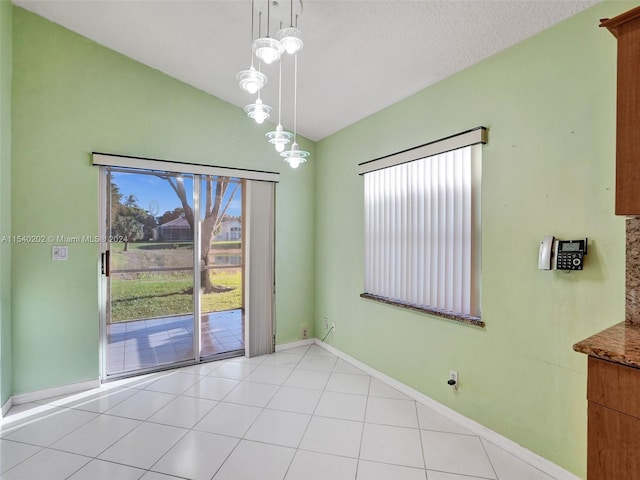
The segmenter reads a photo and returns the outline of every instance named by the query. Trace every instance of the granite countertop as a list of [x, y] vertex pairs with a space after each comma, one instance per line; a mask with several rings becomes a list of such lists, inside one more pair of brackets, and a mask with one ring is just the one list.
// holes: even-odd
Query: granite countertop
[[640, 368], [640, 325], [630, 324], [622, 322], [575, 344], [572, 348], [577, 352], [584, 353], [591, 356], [629, 366]]

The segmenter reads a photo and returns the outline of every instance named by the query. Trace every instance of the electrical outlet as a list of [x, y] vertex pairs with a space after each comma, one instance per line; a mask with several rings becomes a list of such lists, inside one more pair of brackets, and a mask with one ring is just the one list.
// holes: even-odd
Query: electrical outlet
[[323, 317], [323, 325], [324, 329], [327, 329], [328, 327], [328, 319], [327, 317]]
[[308, 327], [304, 326], [302, 326], [301, 331], [301, 338], [303, 339], [307, 339], [308, 337], [309, 332], [308, 331]]
[[458, 390], [459, 386], [459, 379], [458, 372], [456, 371], [450, 371], [449, 376], [448, 382], [447, 383], [455, 389], [453, 390]]
[[333, 331], [334, 335], [336, 332], [336, 325], [335, 321], [333, 322], [331, 322], [331, 327]]

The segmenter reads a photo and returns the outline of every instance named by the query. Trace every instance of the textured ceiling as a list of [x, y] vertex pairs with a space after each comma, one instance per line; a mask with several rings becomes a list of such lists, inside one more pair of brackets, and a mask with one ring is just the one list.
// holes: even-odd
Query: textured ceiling
[[[298, 98], [298, 132], [313, 140], [319, 140], [536, 33], [598, 2], [592, 0], [305, 0], [298, 24], [306, 44], [299, 55]], [[16, 4], [110, 48], [240, 107], [252, 102], [251, 96], [240, 90], [235, 79], [236, 73], [250, 66], [251, 4], [249, 0], [13, 0]], [[264, 102], [277, 107], [277, 65], [262, 68], [270, 80], [263, 93]], [[276, 0], [271, 8], [271, 37], [279, 27], [278, 18], [289, 24], [289, 0]], [[283, 98], [283, 126], [290, 131], [293, 127], [291, 94]], [[291, 58], [286, 58], [283, 64], [283, 90], [290, 90], [293, 75]], [[255, 9], [266, 13], [267, 0], [255, 0]], [[300, 0], [294, 0], [294, 12], [300, 12]]]

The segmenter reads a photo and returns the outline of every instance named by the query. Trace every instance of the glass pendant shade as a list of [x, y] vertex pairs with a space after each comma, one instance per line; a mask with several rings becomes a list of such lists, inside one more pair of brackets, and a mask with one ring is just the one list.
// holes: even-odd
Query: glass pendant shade
[[285, 53], [292, 54], [299, 52], [303, 48], [304, 44], [302, 40], [302, 32], [298, 29], [294, 27], [288, 27], [280, 30], [277, 34], [277, 36], [284, 49]]
[[284, 151], [285, 148], [290, 142], [293, 137], [292, 133], [284, 131], [282, 125], [278, 124], [275, 131], [269, 132], [265, 135], [270, 143], [274, 146], [276, 151], [280, 153]]
[[302, 163], [306, 162], [306, 157], [310, 156], [309, 152], [299, 150], [299, 146], [296, 141], [292, 145], [291, 150], [281, 152], [281, 155], [289, 164], [292, 168], [297, 168]]
[[267, 64], [270, 64], [279, 60], [284, 50], [282, 44], [276, 39], [269, 37], [263, 37], [255, 40], [252, 45], [255, 55], [262, 61]]
[[239, 85], [241, 89], [251, 94], [255, 94], [264, 87], [268, 81], [266, 75], [256, 70], [252, 65], [250, 68], [251, 69], [239, 71], [236, 77], [239, 82]]
[[247, 114], [250, 118], [254, 119], [256, 123], [261, 124], [270, 117], [270, 113], [272, 109], [269, 105], [263, 104], [263, 103], [260, 97], [256, 98], [256, 103], [247, 105], [244, 109]]

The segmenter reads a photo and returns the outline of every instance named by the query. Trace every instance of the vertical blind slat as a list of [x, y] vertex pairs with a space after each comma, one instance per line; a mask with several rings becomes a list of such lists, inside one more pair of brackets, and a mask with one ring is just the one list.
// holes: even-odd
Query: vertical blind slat
[[473, 189], [480, 187], [473, 184], [471, 146], [372, 172], [365, 173], [365, 291], [370, 294], [421, 306], [462, 314], [476, 314], [479, 308], [471, 303], [477, 296], [472, 293], [474, 221]]

